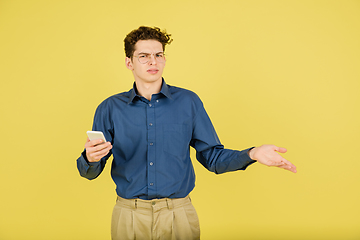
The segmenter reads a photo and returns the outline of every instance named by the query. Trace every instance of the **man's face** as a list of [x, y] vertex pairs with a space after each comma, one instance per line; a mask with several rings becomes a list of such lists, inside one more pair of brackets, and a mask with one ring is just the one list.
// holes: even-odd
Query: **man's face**
[[[132, 70], [134, 77], [136, 82], [149, 83], [157, 82], [158, 81], [162, 81], [162, 76], [163, 70], [165, 66], [165, 59], [163, 62], [159, 62], [155, 57], [160, 54], [163, 54], [163, 49], [162, 45], [159, 41], [153, 40], [139, 40], [135, 45], [135, 49], [132, 60], [130, 58], [126, 58], [126, 65], [128, 69]], [[150, 58], [147, 63], [140, 63], [139, 57], [149, 56]]]

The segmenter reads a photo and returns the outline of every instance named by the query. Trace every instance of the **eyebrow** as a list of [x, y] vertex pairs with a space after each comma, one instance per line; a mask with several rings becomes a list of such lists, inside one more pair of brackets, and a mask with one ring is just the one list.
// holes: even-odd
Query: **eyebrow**
[[[144, 52], [140, 52], [137, 54], [150, 54], [152, 53]], [[155, 54], [161, 53], [165, 53], [162, 51], [158, 51], [160, 52], [156, 52]]]

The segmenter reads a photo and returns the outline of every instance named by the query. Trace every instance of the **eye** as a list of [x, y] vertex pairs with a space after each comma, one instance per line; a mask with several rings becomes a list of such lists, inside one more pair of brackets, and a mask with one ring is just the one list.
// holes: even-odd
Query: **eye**
[[164, 54], [162, 53], [158, 53], [157, 52], [156, 57], [160, 58], [164, 57]]
[[137, 57], [142, 58], [146, 58], [148, 56], [145, 54], [141, 54]]

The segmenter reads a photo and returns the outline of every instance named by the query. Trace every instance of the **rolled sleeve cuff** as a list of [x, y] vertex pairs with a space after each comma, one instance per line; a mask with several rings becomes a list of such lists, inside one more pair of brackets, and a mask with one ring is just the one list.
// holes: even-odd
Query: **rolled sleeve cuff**
[[98, 162], [89, 162], [87, 159], [86, 155], [86, 151], [84, 150], [80, 157], [77, 160], [77, 165], [80, 175], [84, 177], [86, 176], [90, 168], [93, 168], [99, 165], [100, 165], [100, 161]]
[[256, 162], [256, 160], [251, 159], [249, 155], [250, 154], [248, 154], [251, 149], [255, 148], [256, 147], [253, 147], [246, 149], [242, 151], [241, 155], [241, 159], [243, 159], [244, 163], [243, 167], [239, 170], [245, 170], [247, 167]]

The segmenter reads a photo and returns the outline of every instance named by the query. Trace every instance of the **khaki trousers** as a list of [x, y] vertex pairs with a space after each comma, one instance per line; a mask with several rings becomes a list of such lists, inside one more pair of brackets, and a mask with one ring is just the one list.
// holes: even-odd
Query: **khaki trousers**
[[160, 239], [169, 240], [187, 240], [200, 239], [200, 230], [198, 217], [189, 197], [189, 196], [184, 198], [170, 199], [169, 198], [149, 200], [133, 199], [126, 199], [118, 197], [116, 204], [113, 209], [111, 229], [112, 240], [128, 240], [132, 239], [145, 240], [156, 240]]

